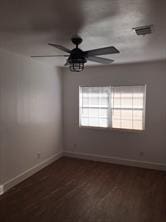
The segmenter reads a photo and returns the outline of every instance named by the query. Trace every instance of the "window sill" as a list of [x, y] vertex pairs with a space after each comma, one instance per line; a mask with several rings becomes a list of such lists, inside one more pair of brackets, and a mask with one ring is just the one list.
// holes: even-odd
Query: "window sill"
[[79, 128], [82, 129], [87, 129], [98, 130], [109, 131], [127, 133], [144, 133], [145, 131], [145, 129], [141, 130], [131, 129], [114, 128], [106, 127], [97, 127], [93, 126], [95, 127], [91, 126], [83, 126], [79, 125]]

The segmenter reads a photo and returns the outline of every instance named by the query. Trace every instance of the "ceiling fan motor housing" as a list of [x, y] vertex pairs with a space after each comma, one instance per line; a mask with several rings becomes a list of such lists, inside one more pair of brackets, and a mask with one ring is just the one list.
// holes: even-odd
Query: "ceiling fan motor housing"
[[87, 61], [86, 56], [85, 58], [85, 53], [80, 49], [78, 48], [76, 48], [72, 50], [70, 55], [68, 59], [68, 62], [71, 63], [86, 63]]

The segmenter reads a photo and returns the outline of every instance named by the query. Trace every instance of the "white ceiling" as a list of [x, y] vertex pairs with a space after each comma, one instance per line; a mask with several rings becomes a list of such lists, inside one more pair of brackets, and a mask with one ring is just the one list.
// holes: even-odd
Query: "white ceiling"
[[[58, 44], [62, 44], [67, 47], [72, 48], [73, 46], [69, 41], [72, 35], [79, 34], [83, 37], [84, 41], [80, 47], [85, 50], [113, 45], [120, 50], [120, 54], [105, 56], [107, 58], [111, 58], [115, 59], [115, 63], [121, 63], [147, 61], [166, 59], [166, 15], [165, 11], [166, 5], [166, 0], [0, 0], [0, 47], [12, 51], [26, 55], [41, 55], [62, 54], [64, 53], [48, 45], [47, 42], [53, 42]], [[154, 26], [152, 35], [142, 36], [137, 36], [131, 28], [138, 26], [148, 25], [153, 24]], [[65, 58], [40, 58], [39, 61], [47, 62], [54, 65], [64, 65]]]

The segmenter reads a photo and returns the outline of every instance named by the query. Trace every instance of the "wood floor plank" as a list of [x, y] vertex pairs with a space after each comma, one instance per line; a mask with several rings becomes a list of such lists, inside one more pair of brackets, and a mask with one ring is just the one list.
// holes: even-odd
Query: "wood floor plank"
[[36, 221], [45, 222], [131, 222], [162, 222], [166, 221], [166, 172], [116, 165], [105, 163], [67, 158], [64, 157], [52, 164], [18, 185], [0, 197], [0, 222], [32, 222]]

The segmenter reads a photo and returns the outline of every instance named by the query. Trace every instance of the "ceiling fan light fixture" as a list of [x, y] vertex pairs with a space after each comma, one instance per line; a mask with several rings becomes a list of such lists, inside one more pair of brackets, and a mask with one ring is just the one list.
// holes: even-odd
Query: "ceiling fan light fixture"
[[69, 66], [71, 72], [80, 72], [84, 70], [84, 65], [87, 61], [85, 57], [83, 55], [82, 51], [79, 49], [75, 49], [73, 50], [77, 52], [75, 53], [71, 53], [71, 54], [68, 60]]
[[80, 62], [75, 62], [77, 63], [70, 63], [70, 71], [73, 72], [79, 72], [84, 70], [84, 63]]

